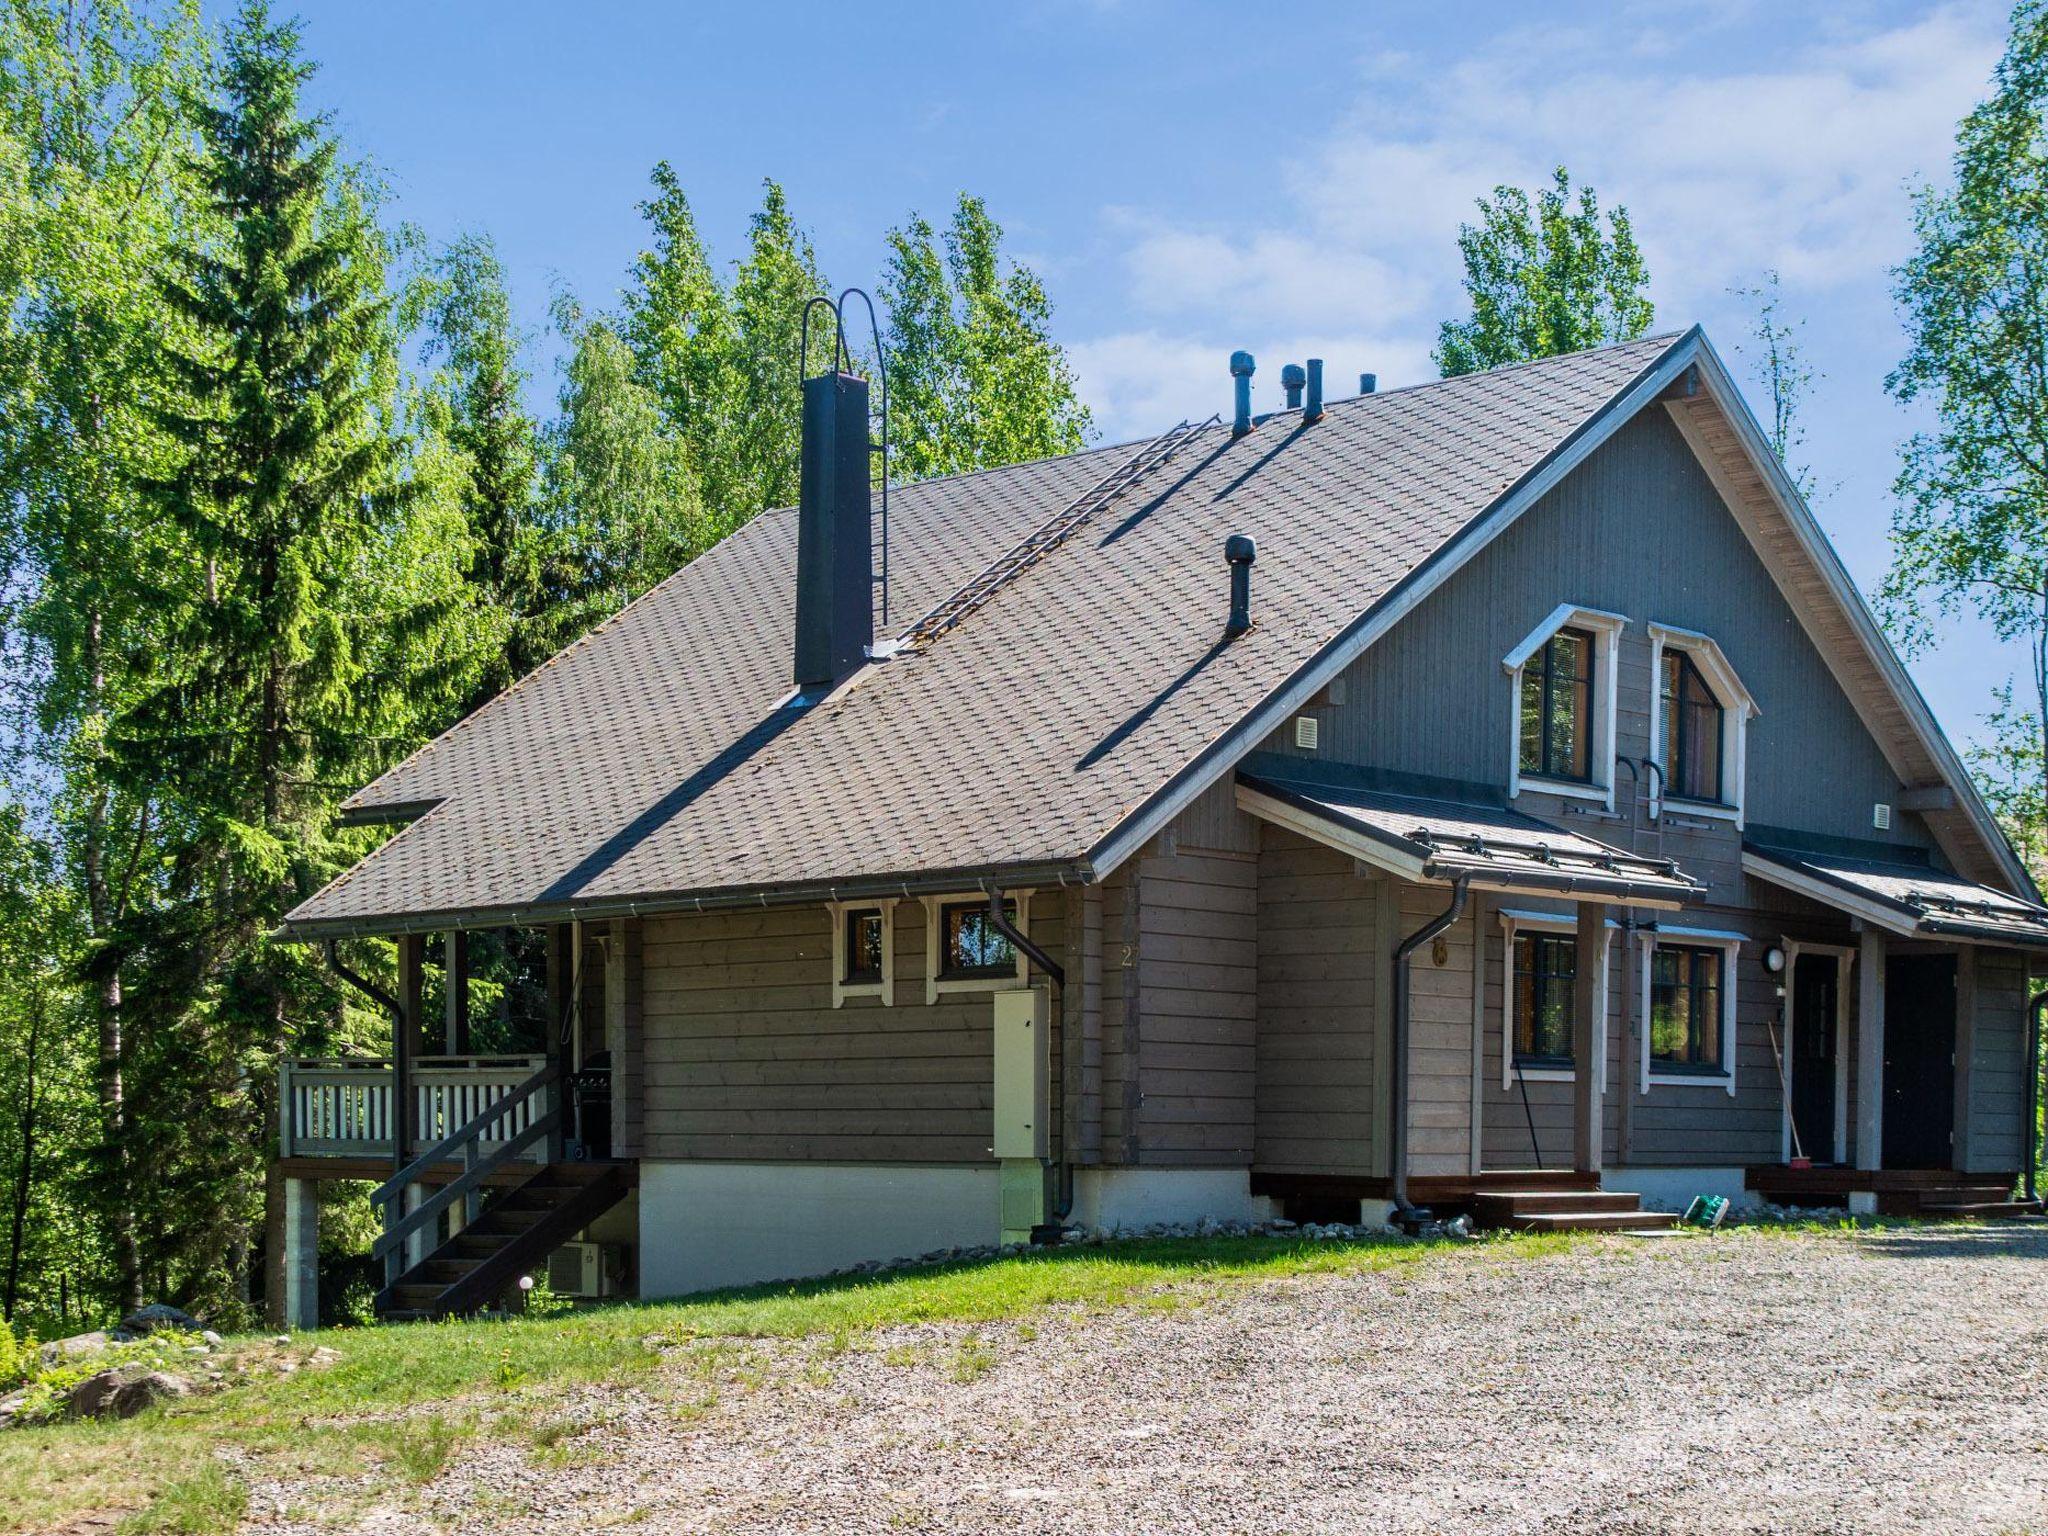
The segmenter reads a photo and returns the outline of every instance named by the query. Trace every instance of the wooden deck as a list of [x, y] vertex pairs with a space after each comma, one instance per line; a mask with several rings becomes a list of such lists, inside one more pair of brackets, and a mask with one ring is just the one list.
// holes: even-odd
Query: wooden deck
[[1958, 1217], [2013, 1217], [2037, 1214], [2040, 1206], [2013, 1199], [2018, 1173], [2005, 1171], [1971, 1172], [1939, 1169], [1871, 1170], [1829, 1165], [1801, 1169], [1775, 1163], [1745, 1168], [1745, 1187], [1776, 1204], [1815, 1207], [1848, 1206], [1851, 1195], [1873, 1195], [1877, 1214], [1948, 1219]]

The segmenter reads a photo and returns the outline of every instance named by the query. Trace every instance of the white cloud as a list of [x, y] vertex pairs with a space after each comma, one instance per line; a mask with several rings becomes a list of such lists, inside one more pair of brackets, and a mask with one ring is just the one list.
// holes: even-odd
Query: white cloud
[[[2003, 11], [1982, 5], [1942, 7], [1904, 24], [1876, 28], [1854, 7], [1812, 16], [1808, 42], [1790, 47], [1776, 8], [1751, 6], [1688, 16], [1657, 5], [1627, 9], [1601, 31], [1529, 26], [1481, 40], [1447, 61], [1383, 52], [1360, 60], [1357, 102], [1310, 158], [1273, 166], [1294, 213], [1279, 230], [1196, 225], [1141, 208], [1108, 209], [1104, 226], [1128, 273], [1130, 308], [1142, 325], [1073, 347], [1087, 393], [1106, 429], [1123, 436], [1158, 429], [1183, 400], [1214, 401], [1229, 345], [1320, 344], [1336, 376], [1375, 365], [1389, 383], [1424, 375], [1437, 321], [1459, 310], [1454, 234], [1479, 197], [1501, 182], [1536, 185], [1561, 161], [1610, 204], [1626, 203], [1648, 258], [1661, 320], [1679, 324], [1725, 307], [1725, 290], [1776, 267], [1791, 292], [1884, 291], [1884, 274], [1908, 249], [1906, 184], [1944, 171], [1956, 121], [1981, 95], [2003, 39]], [[1299, 348], [1260, 357], [1299, 358]]]

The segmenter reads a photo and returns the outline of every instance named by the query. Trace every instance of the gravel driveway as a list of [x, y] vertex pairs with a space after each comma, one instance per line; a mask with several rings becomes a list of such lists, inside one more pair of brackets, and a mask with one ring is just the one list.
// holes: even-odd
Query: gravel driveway
[[[449, 1530], [507, 1536], [621, 1525], [649, 1531], [758, 1533], [943, 1532], [2048, 1532], [2048, 1230], [1993, 1226], [1796, 1237], [1751, 1231], [1656, 1241], [1615, 1238], [1543, 1258], [1488, 1244], [1387, 1273], [1226, 1286], [1189, 1301], [1095, 1313], [1048, 1312], [1009, 1325], [903, 1328], [839, 1351], [814, 1341], [676, 1361], [658, 1389], [585, 1393], [573, 1407], [594, 1426], [542, 1452], [504, 1439], [462, 1452], [411, 1507], [370, 1513], [360, 1531], [418, 1531], [423, 1515]], [[307, 1490], [258, 1485], [254, 1510], [305, 1503]], [[723, 1375], [715, 1405], [700, 1410], [707, 1378]], [[257, 1529], [300, 1529], [279, 1516]]]

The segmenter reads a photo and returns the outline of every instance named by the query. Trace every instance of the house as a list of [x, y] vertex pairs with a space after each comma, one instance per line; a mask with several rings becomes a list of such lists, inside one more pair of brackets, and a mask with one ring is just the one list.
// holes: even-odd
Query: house
[[[1253, 417], [1250, 357], [1238, 354], [1236, 418], [1177, 427], [1156, 440], [899, 488], [871, 506], [866, 384], [846, 373], [806, 381], [803, 505], [764, 514], [347, 802], [347, 814], [400, 830], [286, 921], [394, 1012], [391, 1060], [287, 1063], [283, 1099], [296, 1317], [310, 1317], [311, 1188], [322, 1177], [381, 1179], [389, 1308], [425, 1313], [481, 1304], [554, 1251], [560, 1284], [661, 1296], [1083, 1225], [1469, 1206], [1518, 1224], [1645, 1221], [1696, 1194], [2002, 1209], [2024, 1158], [2032, 958], [2048, 946], [2048, 912], [1700, 330], [1324, 404], [1315, 364], [1306, 403]], [[464, 933], [507, 928], [546, 934], [551, 1014], [530, 1058], [475, 1057], [466, 1037]], [[333, 940], [395, 939], [398, 993], [353, 976]], [[448, 1023], [422, 1006], [438, 954]]]

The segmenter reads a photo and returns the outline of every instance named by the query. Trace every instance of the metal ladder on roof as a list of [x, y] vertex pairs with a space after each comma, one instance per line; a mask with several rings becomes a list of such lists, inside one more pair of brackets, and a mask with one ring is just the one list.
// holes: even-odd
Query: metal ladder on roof
[[1103, 479], [921, 617], [900, 639], [899, 650], [924, 647], [962, 622], [1020, 574], [1035, 565], [1153, 469], [1170, 459], [1180, 448], [1210, 426], [1220, 423], [1220, 414], [1198, 423], [1182, 421], [1146, 444]]

